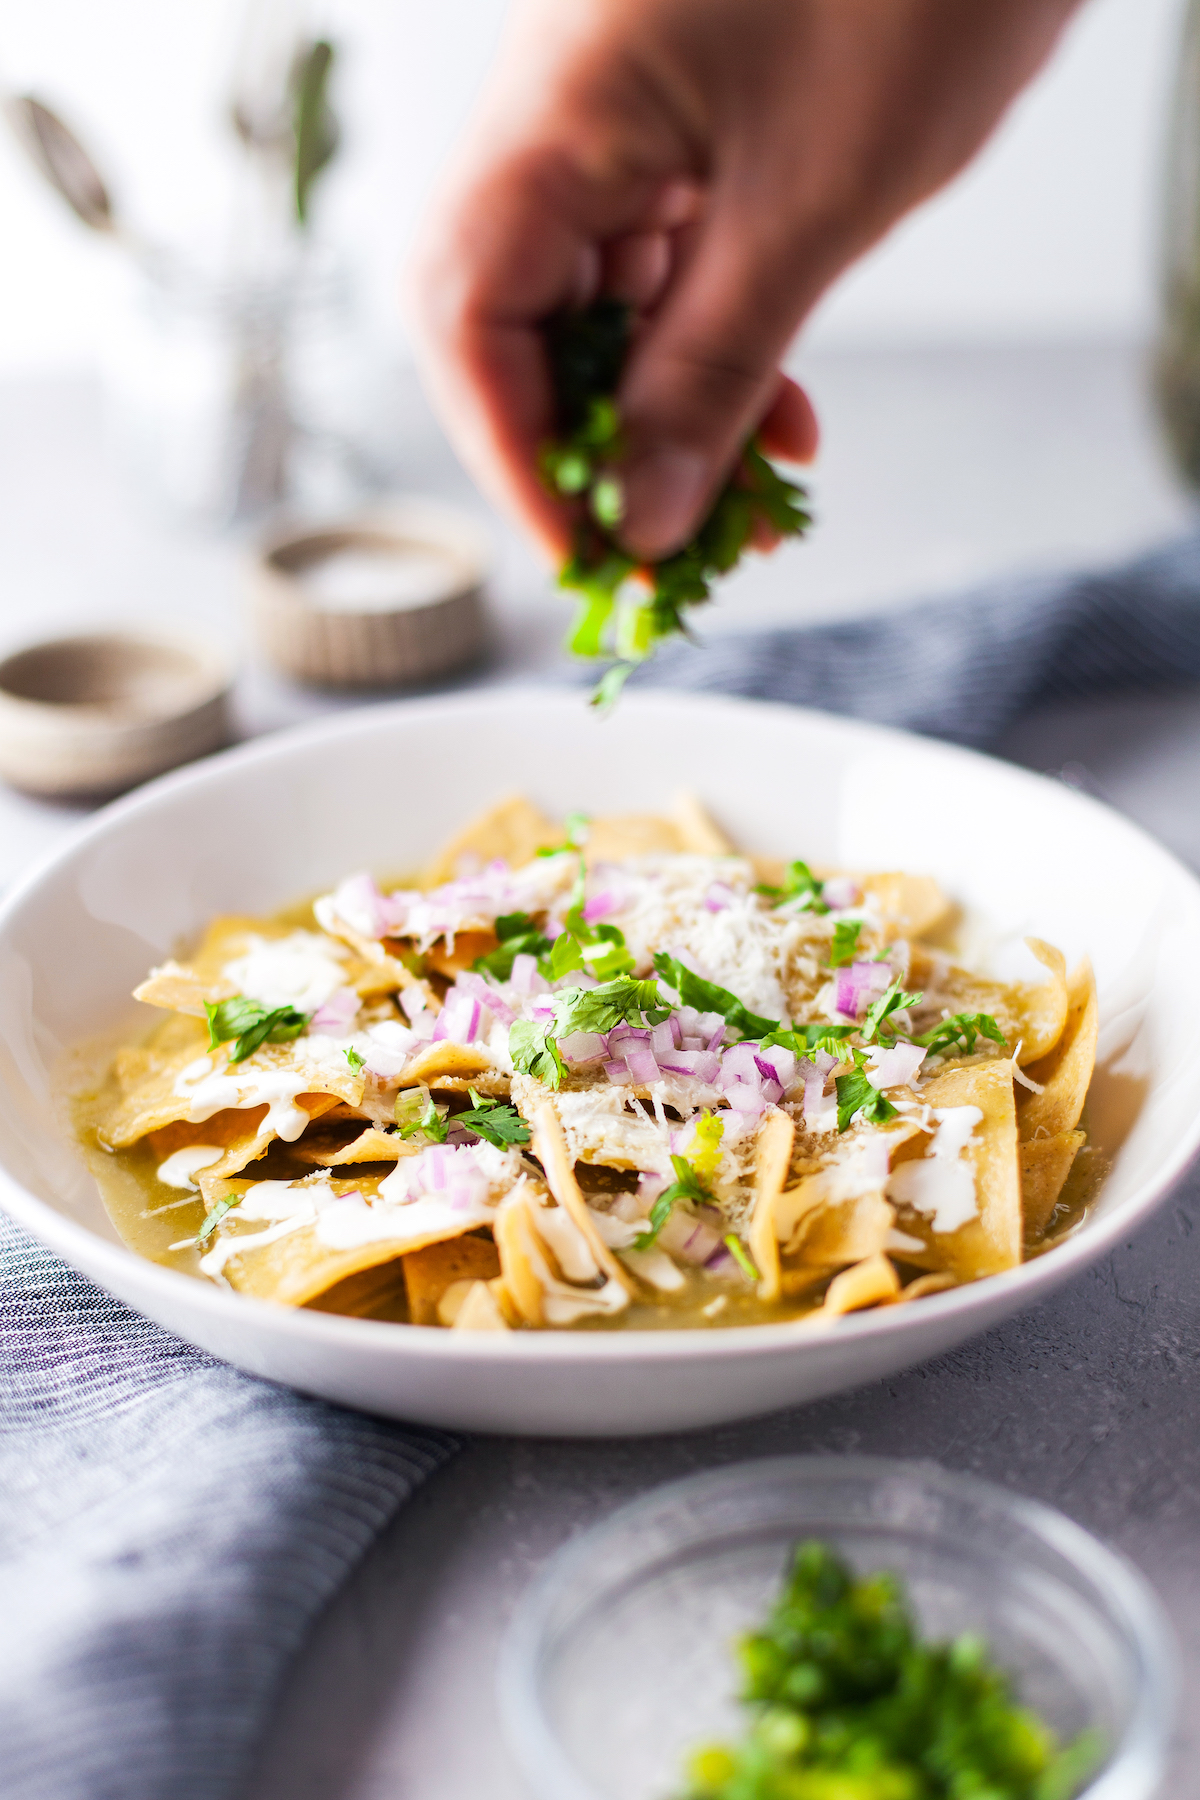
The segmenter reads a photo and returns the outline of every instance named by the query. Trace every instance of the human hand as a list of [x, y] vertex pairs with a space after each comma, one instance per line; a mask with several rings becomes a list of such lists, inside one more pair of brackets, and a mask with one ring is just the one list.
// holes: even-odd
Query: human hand
[[624, 541], [642, 557], [664, 556], [689, 536], [754, 429], [770, 454], [803, 462], [815, 452], [818, 426], [807, 398], [778, 368], [793, 333], [831, 281], [903, 215], [960, 171], [1046, 56], [1079, 0], [519, 0], [475, 123], [434, 206], [416, 262], [414, 315], [426, 373], [449, 430], [480, 484], [514, 511], [555, 557], [569, 546], [569, 516], [538, 479], [537, 452], [554, 425], [550, 380], [541, 327], [553, 313], [607, 291], [636, 305], [642, 322], [621, 383], [620, 406], [626, 443]]

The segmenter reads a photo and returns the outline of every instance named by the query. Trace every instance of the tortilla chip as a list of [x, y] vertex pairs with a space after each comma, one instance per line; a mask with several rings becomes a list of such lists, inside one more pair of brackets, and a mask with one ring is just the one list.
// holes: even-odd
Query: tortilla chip
[[449, 1322], [455, 1330], [506, 1331], [509, 1327], [493, 1283], [482, 1280], [477, 1280], [466, 1285], [466, 1290], [458, 1304], [454, 1306]]
[[[926, 1256], [906, 1253], [905, 1260], [944, 1270], [961, 1280], [971, 1280], [1018, 1266], [1022, 1259], [1021, 1182], [1011, 1061], [1006, 1058], [952, 1065], [923, 1084], [921, 1100], [933, 1108], [976, 1107], [984, 1114], [965, 1153], [974, 1171], [977, 1215], [952, 1232], [933, 1233], [929, 1219], [912, 1211], [905, 1211], [902, 1230], [922, 1238], [930, 1248]], [[923, 1137], [922, 1150], [931, 1139]]]
[[309, 1160], [320, 1166], [335, 1167], [357, 1163], [396, 1161], [404, 1156], [417, 1153], [416, 1147], [411, 1145], [394, 1133], [371, 1126], [350, 1142], [328, 1150], [324, 1149], [315, 1151]]
[[424, 871], [421, 884], [426, 890], [476, 872], [493, 860], [502, 859], [514, 870], [531, 862], [539, 849], [559, 845], [563, 840], [563, 826], [548, 819], [532, 802], [520, 795], [511, 795], [499, 802], [452, 838]]
[[765, 1301], [777, 1300], [781, 1291], [781, 1268], [776, 1219], [776, 1205], [788, 1175], [795, 1133], [794, 1123], [789, 1115], [778, 1111], [766, 1115], [758, 1133], [755, 1195], [748, 1236], [750, 1255], [759, 1273], [758, 1295]]
[[908, 1283], [889, 1301], [882, 1302], [882, 1304], [901, 1304], [918, 1300], [932, 1294], [947, 1291], [959, 1285], [955, 1277], [948, 1272], [940, 1271], [925, 1274]]
[[849, 1312], [888, 1303], [896, 1297], [900, 1289], [899, 1277], [889, 1259], [881, 1254], [876, 1254], [844, 1270], [831, 1281], [822, 1305], [815, 1313], [808, 1315], [799, 1322], [805, 1325], [830, 1322]]
[[493, 1228], [495, 1244], [501, 1262], [502, 1276], [510, 1303], [523, 1323], [538, 1326], [544, 1323], [543, 1290], [535, 1264], [534, 1228], [530, 1218], [531, 1202], [525, 1193], [515, 1192], [502, 1201], [497, 1212]]
[[499, 941], [494, 932], [468, 930], [455, 934], [453, 951], [448, 950], [444, 939], [439, 939], [425, 954], [425, 961], [435, 972], [449, 979], [471, 969], [478, 958], [496, 949]]
[[1044, 941], [1032, 937], [1024, 940], [1034, 955], [1051, 973], [1049, 982], [1034, 984], [1015, 984], [1013, 990], [1018, 1011], [1022, 1046], [1019, 1062], [1022, 1067], [1049, 1053], [1061, 1037], [1068, 1016], [1068, 989], [1065, 960], [1062, 952]]
[[[212, 920], [194, 954], [182, 960], [172, 959], [152, 970], [150, 976], [134, 990], [134, 997], [143, 1003], [203, 1019], [205, 1002], [231, 998], [239, 989], [223, 975], [226, 965], [250, 952], [254, 941], [276, 941], [295, 935], [297, 929], [324, 940], [324, 950], [331, 960], [345, 965], [345, 984], [362, 993], [391, 992], [399, 983], [389, 978], [381, 983], [379, 966], [369, 966], [362, 956], [351, 953], [343, 940], [319, 929], [231, 914]], [[402, 971], [406, 982], [414, 978]]]
[[673, 821], [678, 837], [680, 849], [686, 853], [708, 856], [720, 856], [734, 854], [734, 845], [711, 818], [695, 795], [685, 791], [676, 796], [673, 811]]
[[306, 1309], [353, 1317], [381, 1319], [397, 1323], [409, 1323], [408, 1307], [400, 1258], [362, 1271], [336, 1284], [306, 1303]]
[[428, 1044], [405, 1069], [400, 1080], [400, 1085], [405, 1088], [423, 1084], [436, 1087], [443, 1078], [460, 1078], [467, 1081], [491, 1071], [493, 1066], [489, 1052], [476, 1046], [465, 1046], [446, 1039]]
[[932, 877], [893, 872], [854, 874], [852, 878], [867, 893], [873, 896], [885, 920], [892, 930], [907, 938], [919, 938], [931, 931], [945, 920], [952, 909], [952, 904]]
[[586, 845], [586, 858], [589, 865], [664, 854], [677, 854], [684, 848], [680, 827], [669, 818], [653, 815], [620, 815], [595, 818], [590, 820]]
[[[866, 1192], [848, 1200], [834, 1201], [818, 1199], [797, 1221], [782, 1277], [782, 1291], [788, 1295], [799, 1293], [842, 1265], [860, 1263], [881, 1254], [895, 1222], [895, 1211], [880, 1192]], [[820, 1180], [816, 1176], [790, 1192], [804, 1205], [803, 1188]], [[786, 1206], [789, 1195], [782, 1198]]]
[[1086, 1141], [1086, 1134], [1076, 1129], [1020, 1144], [1020, 1154], [1025, 1233], [1027, 1238], [1040, 1239], [1048, 1228], [1053, 1212], [1079, 1150]]
[[[208, 1051], [208, 1028], [189, 1016], [175, 1014], [131, 1057], [117, 1060], [122, 1097], [98, 1131], [104, 1145], [120, 1149], [172, 1123], [189, 1119], [191, 1097], [175, 1093], [176, 1082], [187, 1066]], [[244, 1082], [243, 1093], [252, 1095], [257, 1074], [298, 1069], [310, 1074], [304, 1045], [312, 1040], [298, 1039], [279, 1044], [264, 1044], [240, 1065], [231, 1065], [215, 1052], [214, 1072], [226, 1072]], [[329, 1106], [339, 1099], [356, 1106], [361, 1103], [365, 1081], [345, 1064], [344, 1071], [333, 1062], [311, 1070], [312, 1086], [295, 1102], [316, 1117], [328, 1107], [308, 1103], [318, 1096], [331, 1096]], [[254, 1125], [264, 1116], [263, 1102], [253, 1102], [235, 1111], [257, 1115]]]
[[500, 1259], [494, 1243], [489, 1239], [468, 1235], [434, 1244], [404, 1256], [402, 1262], [410, 1316], [413, 1324], [437, 1325], [439, 1304], [448, 1288], [460, 1282], [481, 1284], [500, 1274]]
[[532, 1129], [531, 1152], [541, 1163], [550, 1192], [568, 1214], [584, 1238], [598, 1267], [608, 1278], [616, 1281], [628, 1292], [636, 1291], [634, 1279], [605, 1243], [587, 1206], [575, 1175], [562, 1126], [553, 1103], [547, 1099], [534, 1112], [530, 1122]]
[[1069, 1010], [1064, 1030], [1048, 1056], [1027, 1065], [1026, 1073], [1044, 1089], [1040, 1094], [1022, 1091], [1019, 1116], [1021, 1140], [1026, 1143], [1073, 1130], [1078, 1124], [1094, 1069], [1098, 1031], [1098, 1000], [1090, 962], [1085, 959], [1071, 975], [1068, 985]]

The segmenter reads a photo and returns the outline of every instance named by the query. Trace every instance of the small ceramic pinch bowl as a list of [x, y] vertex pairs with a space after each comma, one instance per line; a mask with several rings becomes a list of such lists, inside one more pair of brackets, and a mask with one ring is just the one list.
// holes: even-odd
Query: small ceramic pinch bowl
[[250, 568], [250, 589], [255, 631], [264, 654], [285, 674], [309, 684], [355, 688], [395, 687], [435, 679], [475, 659], [484, 647], [487, 626], [482, 591], [491, 560], [486, 538], [470, 516], [438, 503], [411, 497], [343, 521], [276, 536], [265, 544]]
[[223, 746], [230, 738], [228, 699], [233, 674], [227, 658], [213, 645], [177, 636], [129, 630], [102, 634], [67, 636], [26, 646], [0, 661], [0, 778], [21, 789], [47, 798], [106, 798]]
[[506, 1641], [500, 1669], [500, 1698], [507, 1735], [537, 1800], [658, 1800], [681, 1791], [687, 1754], [706, 1742], [737, 1740], [748, 1718], [736, 1701], [735, 1639], [764, 1620], [781, 1585], [789, 1555], [797, 1542], [814, 1538], [833, 1544], [859, 1575], [886, 1569], [901, 1578], [925, 1638], [948, 1641], [968, 1631], [982, 1636], [1022, 1702], [1035, 1710], [1065, 1744], [1085, 1732], [1096, 1739], [1095, 1760], [1078, 1800], [1150, 1800], [1161, 1778], [1174, 1704], [1174, 1652], [1169, 1628], [1154, 1593], [1137, 1571], [1061, 1514], [995, 1486], [920, 1462], [813, 1456], [746, 1462], [661, 1487], [575, 1540], [555, 1557], [521, 1602]]

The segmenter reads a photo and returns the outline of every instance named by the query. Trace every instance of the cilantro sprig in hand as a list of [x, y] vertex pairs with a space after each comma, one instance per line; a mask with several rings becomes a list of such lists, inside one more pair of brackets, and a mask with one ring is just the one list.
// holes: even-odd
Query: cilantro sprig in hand
[[[736, 567], [760, 523], [781, 536], [801, 536], [812, 523], [805, 489], [783, 478], [752, 440], [745, 445], [739, 465], [691, 540], [669, 557], [646, 563], [626, 552], [618, 538], [625, 505], [619, 466], [625, 451], [616, 394], [630, 341], [632, 311], [620, 301], [601, 297], [584, 310], [558, 314], [546, 328], [557, 415], [555, 437], [542, 448], [541, 471], [550, 489], [578, 506], [574, 551], [560, 572], [559, 585], [580, 595], [581, 605], [567, 647], [583, 658], [616, 658], [597, 686], [594, 703], [611, 706], [632, 669], [653, 655], [661, 641], [688, 633], [685, 610], [709, 600], [714, 580]], [[638, 591], [621, 593], [635, 576]]]

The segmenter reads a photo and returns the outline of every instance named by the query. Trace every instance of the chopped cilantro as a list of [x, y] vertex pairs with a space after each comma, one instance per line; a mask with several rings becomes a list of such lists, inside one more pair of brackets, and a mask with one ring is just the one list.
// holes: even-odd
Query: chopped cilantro
[[777, 1029], [763, 1038], [761, 1046], [765, 1049], [777, 1044], [791, 1050], [799, 1058], [810, 1057], [819, 1050], [842, 1060], [846, 1060], [846, 1040], [857, 1028], [850, 1025], [834, 1025], [821, 1022]]
[[694, 1166], [682, 1155], [671, 1155], [671, 1161], [677, 1179], [659, 1195], [654, 1202], [647, 1221], [647, 1228], [634, 1239], [633, 1248], [640, 1251], [649, 1249], [653, 1246], [675, 1205], [680, 1201], [695, 1203], [711, 1202], [712, 1195]]
[[587, 841], [590, 824], [589, 815], [579, 811], [573, 811], [567, 815], [564, 825], [565, 841], [561, 844], [539, 848], [536, 852], [537, 857], [544, 858], [581, 850]]
[[500, 982], [511, 978], [514, 961], [518, 954], [530, 954], [541, 959], [551, 948], [551, 940], [542, 933], [531, 916], [523, 913], [498, 916], [496, 923], [496, 934], [500, 941], [497, 949], [479, 956], [472, 965], [474, 971], [490, 975]]
[[835, 969], [849, 964], [855, 961], [858, 953], [858, 942], [862, 928], [862, 920], [840, 920], [835, 925], [829, 967]]
[[893, 1040], [896, 1035], [893, 1027], [885, 1023], [893, 1014], [919, 1004], [923, 996], [920, 992], [910, 993], [904, 991], [899, 981], [894, 981], [871, 1005], [862, 1026], [862, 1036], [865, 1042], [870, 1043], [876, 1040], [883, 1031]]
[[899, 1580], [887, 1571], [857, 1576], [829, 1545], [814, 1541], [796, 1545], [780, 1592], [763, 1624], [738, 1642], [743, 1702], [751, 1710], [746, 1734], [737, 1742], [706, 1745], [690, 1757], [684, 1800], [1069, 1800], [1083, 1791], [1105, 1752], [1098, 1735], [1089, 1729], [1062, 1748], [1039, 1716], [1015, 1703], [1008, 1679], [995, 1666], [982, 1639], [970, 1633], [952, 1642], [922, 1641]]
[[509, 1051], [515, 1070], [528, 1074], [554, 1088], [560, 1085], [564, 1072], [564, 1067], [550, 1021], [539, 1022], [517, 1019], [509, 1029]]
[[270, 1009], [247, 997], [240, 995], [217, 1003], [204, 1002], [210, 1036], [209, 1050], [215, 1050], [221, 1042], [236, 1040], [229, 1062], [237, 1063], [246, 1059], [265, 1042], [278, 1043], [296, 1038], [307, 1026], [309, 1015], [287, 1006]]
[[220, 1221], [226, 1213], [240, 1204], [242, 1194], [231, 1192], [218, 1201], [207, 1214], [197, 1234], [195, 1241], [196, 1248], [202, 1246], [213, 1233]]
[[823, 899], [823, 884], [816, 879], [804, 861], [797, 860], [788, 865], [782, 888], [766, 884], [759, 884], [756, 889], [757, 893], [769, 897], [776, 906], [795, 901], [802, 901], [802, 909], [821, 914], [829, 913], [830, 909]]
[[402, 1140], [420, 1136], [432, 1143], [446, 1142], [447, 1130], [445, 1116], [447, 1109], [436, 1105], [427, 1089], [418, 1088], [400, 1092], [394, 1104], [394, 1115]]
[[968, 1056], [973, 1053], [977, 1037], [981, 1035], [1007, 1048], [1005, 1036], [993, 1016], [985, 1013], [959, 1013], [945, 1019], [929, 1031], [912, 1040], [928, 1049], [929, 1054], [947, 1056], [959, 1049]]
[[753, 1282], [759, 1281], [759, 1272], [735, 1232], [729, 1232], [724, 1237], [723, 1242], [747, 1279]]
[[779, 1021], [770, 1020], [754, 1014], [730, 991], [697, 976], [677, 959], [659, 951], [654, 957], [654, 965], [660, 977], [679, 994], [681, 1004], [693, 1007], [702, 1012], [717, 1012], [724, 1017], [728, 1026], [744, 1038], [759, 1039], [779, 1029]]
[[472, 1103], [472, 1108], [453, 1116], [451, 1123], [465, 1127], [498, 1148], [529, 1143], [531, 1135], [529, 1128], [511, 1104], [483, 1097], [472, 1088], [468, 1092]]
[[617, 927], [603, 924], [590, 928], [583, 923], [581, 931], [565, 930], [555, 942], [548, 957], [542, 958], [542, 972], [553, 981], [575, 970], [587, 970], [602, 981], [629, 973], [635, 965], [633, 956], [626, 948], [623, 934]]
[[353, 1073], [357, 1073], [365, 1066], [365, 1058], [352, 1046], [347, 1046], [345, 1050], [346, 1058]]
[[863, 1068], [857, 1067], [851, 1072], [835, 1079], [837, 1099], [839, 1133], [847, 1130], [856, 1115], [860, 1115], [864, 1122], [883, 1124], [897, 1115], [896, 1109], [868, 1080]]
[[555, 997], [555, 1036], [564, 1037], [580, 1031], [606, 1033], [623, 1023], [640, 1026], [657, 1024], [669, 1017], [671, 1008], [663, 1002], [655, 979], [639, 980], [626, 976], [621, 976], [593, 988], [574, 987], [561, 990]]
[[[751, 440], [744, 448], [741, 461], [693, 538], [672, 556], [645, 566], [625, 552], [615, 537], [625, 507], [619, 467], [625, 449], [615, 397], [631, 338], [632, 308], [603, 296], [584, 309], [556, 314], [545, 327], [556, 410], [554, 438], [541, 450], [540, 469], [548, 488], [574, 503], [578, 513], [573, 554], [560, 572], [559, 585], [580, 595], [581, 606], [567, 644], [574, 655], [593, 658], [614, 654], [619, 660], [603, 676], [593, 701], [610, 707], [633, 666], [651, 656], [661, 640], [687, 632], [684, 609], [708, 600], [714, 579], [735, 567], [750, 542], [756, 521], [768, 522], [783, 535], [801, 536], [811, 523], [804, 490], [784, 479]], [[635, 574], [643, 585], [640, 595], [620, 592]]]

